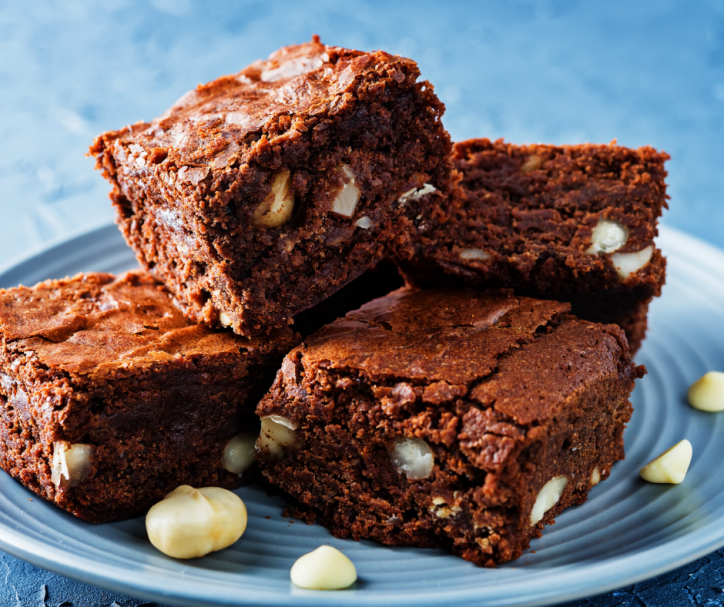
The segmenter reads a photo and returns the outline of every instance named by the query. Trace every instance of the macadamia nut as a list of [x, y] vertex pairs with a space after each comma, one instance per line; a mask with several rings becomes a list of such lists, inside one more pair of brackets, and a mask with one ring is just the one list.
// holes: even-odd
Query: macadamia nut
[[398, 471], [405, 474], [408, 480], [420, 480], [429, 477], [432, 472], [434, 464], [434, 456], [428, 444], [423, 440], [419, 438], [402, 438], [394, 441], [390, 454], [390, 458], [393, 464]]
[[606, 253], [610, 253], [622, 247], [627, 242], [629, 234], [628, 230], [625, 225], [613, 220], [601, 218], [592, 232], [591, 241], [591, 246], [587, 249], [586, 253], [591, 254], [596, 254], [600, 252]]
[[83, 444], [71, 444], [65, 441], [59, 441], [54, 443], [54, 449], [52, 463], [51, 480], [56, 486], [73, 487], [84, 481], [88, 476], [92, 468], [92, 459], [93, 448], [91, 445]]
[[422, 187], [410, 189], [401, 195], [398, 199], [399, 206], [402, 207], [410, 201], [417, 201], [426, 195], [436, 191], [436, 189], [431, 183], [425, 183]]
[[621, 280], [626, 280], [645, 266], [652, 257], [654, 249], [652, 244], [640, 251], [632, 253], [615, 253], [611, 256], [611, 260]]
[[290, 170], [282, 170], [275, 174], [272, 180], [271, 192], [267, 196], [254, 212], [252, 221], [254, 225], [265, 228], [273, 228], [281, 226], [291, 218], [294, 206], [294, 195], [291, 188], [292, 182]]
[[252, 465], [254, 458], [256, 436], [246, 433], [241, 433], [230, 440], [225, 447], [222, 454], [222, 466], [228, 471], [234, 474], [240, 474]]
[[439, 518], [447, 519], [460, 513], [463, 509], [458, 505], [449, 505], [444, 497], [440, 496], [433, 498], [432, 505], [429, 510]]
[[691, 406], [702, 411], [713, 412], [717, 412], [724, 411], [724, 373], [711, 370], [690, 386], [688, 393], [688, 399]]
[[547, 511], [557, 504], [568, 482], [566, 476], [557, 476], [548, 481], [541, 489], [538, 494], [530, 515], [531, 525], [537, 524], [543, 517]]
[[370, 228], [372, 223], [370, 218], [367, 216], [363, 216], [355, 222], [355, 225], [363, 229], [368, 229]]
[[534, 154], [529, 156], [521, 166], [520, 171], [524, 173], [528, 173], [541, 167], [543, 160], [540, 156]]
[[693, 452], [691, 444], [686, 438], [675, 445], [644, 466], [640, 471], [641, 477], [648, 482], [657, 483], [679, 484], [684, 480], [692, 458]]
[[290, 572], [291, 581], [298, 587], [313, 590], [340, 590], [351, 586], [357, 579], [357, 574], [355, 566], [349, 558], [334, 547], [324, 545], [313, 551], [300, 557], [293, 565]]
[[461, 259], [466, 260], [479, 260], [483, 261], [492, 258], [491, 254], [486, 252], [481, 249], [475, 248], [468, 248], [462, 250], [459, 255]]
[[348, 217], [352, 217], [361, 195], [359, 189], [355, 183], [355, 177], [349, 165], [343, 164], [340, 169], [344, 176], [344, 184], [342, 188], [338, 193], [333, 203], [332, 210], [336, 213]]
[[247, 523], [247, 513], [245, 505], [237, 495], [225, 489], [214, 487], [195, 489], [187, 485], [182, 485], [170, 493], [165, 498], [150, 509], [146, 517], [146, 527], [149, 539], [156, 548], [168, 556], [181, 559], [197, 558], [229, 546], [238, 540], [245, 530]]
[[222, 326], [227, 327], [231, 326], [233, 324], [232, 321], [231, 317], [225, 312], [220, 312], [219, 317], [219, 321]]
[[296, 447], [298, 439], [296, 430], [298, 426], [292, 421], [277, 415], [266, 416], [261, 418], [261, 428], [259, 436], [254, 446], [263, 458], [278, 459], [282, 457], [285, 449], [291, 449]]

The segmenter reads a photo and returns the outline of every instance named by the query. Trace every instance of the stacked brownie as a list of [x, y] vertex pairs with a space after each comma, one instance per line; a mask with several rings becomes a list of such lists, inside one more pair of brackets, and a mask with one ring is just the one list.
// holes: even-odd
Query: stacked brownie
[[461, 191], [449, 213], [451, 219], [417, 241], [416, 256], [400, 262], [410, 283], [421, 285], [458, 284], [511, 287], [522, 294], [571, 302], [575, 313], [592, 321], [618, 324], [625, 330], [633, 353], [638, 349], [645, 335], [648, 305], [661, 292], [665, 277], [665, 260], [655, 244], [657, 221], [667, 204], [664, 163], [669, 157], [648, 147], [632, 150], [615, 144], [566, 146], [534, 145], [518, 146], [480, 138], [456, 144], [452, 159], [462, 176]]
[[444, 108], [412, 60], [379, 51], [368, 53], [324, 45], [315, 37], [310, 43], [284, 48], [239, 72], [195, 88], [157, 119], [99, 136], [90, 150], [110, 184], [118, 224], [143, 269], [118, 277], [95, 273], [0, 292], [0, 465], [35, 492], [84, 519], [102, 521], [138, 514], [179, 484], [235, 486], [249, 464], [253, 440], [264, 477], [290, 495], [300, 516], [317, 517], [337, 535], [394, 544], [444, 547], [482, 566], [514, 559], [564, 507], [581, 501], [623, 455], [622, 433], [631, 413], [629, 394], [645, 370], [632, 364], [628, 339], [636, 349], [645, 333], [647, 305], [664, 283], [664, 260], [653, 243], [657, 219], [666, 204], [664, 154], [615, 146], [516, 146], [479, 139], [454, 146], [440, 121]]

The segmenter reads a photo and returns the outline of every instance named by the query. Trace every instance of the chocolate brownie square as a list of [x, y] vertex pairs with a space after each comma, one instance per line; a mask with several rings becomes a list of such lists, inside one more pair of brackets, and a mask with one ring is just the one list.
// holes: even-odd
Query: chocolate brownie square
[[659, 295], [665, 279], [665, 260], [655, 244], [657, 221], [667, 204], [664, 162], [670, 157], [649, 147], [631, 149], [616, 145], [512, 145], [499, 140], [476, 139], [455, 144], [454, 157], [455, 167], [463, 176], [452, 219], [418, 240], [418, 250], [412, 261], [403, 263], [408, 281], [419, 286], [451, 282], [483, 287], [512, 287], [519, 294], [571, 302], [576, 315], [598, 322], [619, 324], [626, 331], [632, 352], [636, 351], [645, 335], [648, 305], [652, 298]]
[[[0, 290], [0, 467], [34, 492], [79, 517], [96, 523], [138, 515], [179, 485], [234, 487], [252, 455], [258, 424], [253, 407], [270, 384], [283, 356], [297, 341], [289, 328], [263, 338], [245, 338], [189, 322], [173, 304], [172, 295], [151, 277], [138, 271], [117, 277], [107, 274], [80, 274], [72, 278], [46, 281], [35, 286]], [[245, 431], [255, 433], [243, 453]]]
[[444, 220], [448, 195], [453, 187], [450, 138], [440, 122], [444, 109], [428, 81], [419, 81], [419, 69], [413, 61], [379, 51], [369, 53], [322, 45], [316, 37], [309, 43], [280, 49], [267, 60], [254, 63], [237, 74], [221, 77], [188, 93], [158, 119], [99, 136], [91, 149], [100, 169], [113, 186], [112, 197], [121, 230], [143, 266], [169, 287], [190, 319], [213, 326], [230, 326], [237, 334], [250, 335], [285, 324], [293, 316], [318, 303], [380, 261], [389, 251], [406, 258], [412, 254], [410, 239]]
[[355, 539], [370, 538], [387, 544], [445, 548], [479, 565], [490, 566], [519, 557], [530, 541], [567, 506], [584, 502], [591, 487], [609, 476], [613, 464], [624, 457], [622, 432], [633, 411], [628, 398], [636, 380], [646, 369], [632, 364], [626, 339], [620, 327], [580, 320], [568, 314], [569, 304], [515, 297], [509, 292], [402, 289], [369, 303], [315, 333], [287, 355], [273, 386], [256, 409], [263, 422], [256, 452], [265, 477], [292, 496], [306, 515], [315, 514], [336, 536]]

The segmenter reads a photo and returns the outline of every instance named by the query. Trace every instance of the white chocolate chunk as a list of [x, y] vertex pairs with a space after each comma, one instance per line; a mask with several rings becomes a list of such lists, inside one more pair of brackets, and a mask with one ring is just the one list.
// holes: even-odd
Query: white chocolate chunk
[[717, 412], [724, 411], [724, 372], [710, 371], [703, 376], [691, 385], [688, 392], [688, 399], [691, 406], [702, 411], [713, 412]]
[[481, 249], [475, 248], [468, 248], [462, 250], [459, 255], [461, 259], [466, 260], [487, 260], [492, 258], [491, 254], [486, 252]]
[[641, 477], [648, 482], [657, 483], [679, 484], [684, 480], [692, 458], [693, 452], [691, 444], [686, 438], [675, 445], [644, 466], [640, 471]]
[[351, 586], [357, 579], [357, 574], [355, 566], [349, 558], [337, 549], [330, 546], [324, 545], [311, 552], [304, 555], [297, 560], [292, 567], [290, 573], [291, 580], [297, 587], [313, 590], [340, 590]]
[[401, 195], [398, 199], [399, 206], [402, 207], [410, 201], [416, 201], [428, 194], [436, 191], [436, 189], [431, 183], [427, 183], [419, 188], [412, 188]]
[[281, 226], [288, 221], [291, 217], [294, 206], [294, 195], [291, 188], [292, 182], [290, 170], [282, 170], [275, 174], [272, 180], [271, 192], [267, 196], [254, 212], [252, 221], [254, 225], [265, 228], [273, 228]]
[[262, 456], [274, 459], [278, 459], [282, 457], [285, 449], [291, 449], [296, 447], [297, 443], [297, 435], [296, 431], [297, 427], [292, 421], [277, 415], [274, 415], [261, 418], [261, 430], [255, 446]]
[[596, 254], [600, 252], [606, 253], [610, 253], [619, 249], [627, 242], [629, 234], [627, 227], [621, 223], [613, 220], [601, 218], [592, 232], [591, 241], [591, 246], [587, 249], [586, 253], [591, 254]]
[[219, 317], [219, 321], [222, 326], [227, 327], [231, 326], [232, 324], [232, 320], [230, 316], [225, 312], [220, 312]]
[[234, 474], [240, 474], [250, 466], [254, 462], [255, 442], [256, 437], [247, 433], [240, 433], [229, 441], [225, 447], [222, 454], [222, 466], [228, 471]]
[[635, 253], [615, 253], [611, 256], [611, 260], [620, 278], [624, 281], [637, 272], [647, 264], [652, 257], [654, 249], [653, 244]]
[[363, 216], [356, 221], [354, 225], [355, 225], [360, 228], [365, 229], [369, 229], [371, 225], [371, 219], [367, 216]]
[[531, 525], [535, 525], [542, 519], [546, 512], [557, 504], [569, 480], [564, 476], [557, 476], [548, 481], [541, 489], [538, 494], [530, 515]]
[[187, 485], [182, 485], [170, 493], [165, 498], [150, 509], [146, 517], [146, 527], [149, 539], [156, 548], [168, 556], [181, 559], [197, 558], [229, 546], [238, 540], [246, 529], [247, 521], [247, 513], [245, 505], [237, 495], [225, 489], [214, 487], [195, 489]]
[[601, 480], [601, 474], [598, 467], [595, 467], [593, 471], [592, 470], [591, 481], [591, 486], [594, 486], [598, 484]]
[[424, 440], [417, 438], [402, 438], [394, 441], [390, 454], [391, 461], [398, 471], [405, 474], [408, 480], [420, 480], [429, 477], [432, 472], [434, 464], [434, 457], [432, 451], [429, 446]]
[[339, 168], [344, 175], [345, 182], [342, 188], [338, 193], [333, 203], [332, 210], [336, 213], [350, 218], [354, 213], [356, 207], [360, 198], [360, 191], [355, 182], [355, 176], [351, 169], [348, 165], [344, 164]]
[[56, 486], [73, 487], [84, 481], [88, 476], [92, 468], [92, 460], [93, 446], [85, 444], [71, 444], [65, 441], [59, 441], [54, 443], [54, 450], [52, 462], [51, 480]]

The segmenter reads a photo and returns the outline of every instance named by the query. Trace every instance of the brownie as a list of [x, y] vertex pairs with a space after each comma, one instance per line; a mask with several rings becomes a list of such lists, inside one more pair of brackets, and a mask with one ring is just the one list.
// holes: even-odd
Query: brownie
[[190, 322], [175, 308], [172, 295], [147, 274], [136, 271], [118, 277], [95, 273], [0, 291], [0, 467], [43, 498], [88, 521], [103, 522], [138, 515], [179, 485], [235, 487], [240, 481], [239, 471], [226, 471], [225, 449], [234, 437], [245, 431], [259, 432], [253, 408], [270, 385], [283, 356], [298, 342], [288, 328], [263, 338], [245, 338]]
[[450, 193], [454, 187], [450, 138], [440, 122], [444, 109], [428, 81], [420, 81], [416, 62], [380, 51], [369, 53], [322, 45], [316, 36], [312, 42], [280, 49], [264, 61], [258, 61], [238, 73], [220, 78], [189, 92], [159, 118], [98, 136], [90, 150], [110, 184], [119, 227], [143, 266], [169, 287], [190, 319], [213, 326], [228, 325], [238, 334], [253, 335], [288, 322], [291, 317], [323, 300], [392, 252], [404, 258], [413, 255], [411, 240], [444, 220]]
[[523, 295], [571, 302], [575, 314], [593, 321], [618, 324], [626, 330], [632, 352], [637, 350], [645, 334], [647, 309], [652, 298], [660, 294], [665, 278], [665, 259], [654, 243], [658, 219], [667, 204], [664, 162], [670, 157], [649, 147], [631, 149], [616, 145], [514, 145], [498, 140], [477, 139], [455, 144], [454, 165], [463, 176], [450, 221], [418, 239], [418, 251], [411, 262], [402, 263], [409, 283], [419, 285], [464, 284], [485, 287], [511, 287]]
[[384, 259], [372, 269], [368, 270], [328, 298], [311, 308], [301, 313], [294, 318], [293, 328], [303, 337], [307, 337], [331, 322], [358, 308], [373, 299], [384, 296], [397, 289], [404, 286], [405, 282], [392, 260]]
[[256, 409], [263, 422], [257, 448], [263, 476], [295, 498], [298, 512], [317, 516], [337, 537], [377, 540], [386, 544], [444, 548], [480, 565], [490, 566], [516, 558], [554, 517], [569, 505], [583, 503], [592, 485], [609, 476], [613, 463], [624, 457], [622, 433], [632, 411], [628, 396], [646, 368], [632, 364], [626, 339], [620, 327], [580, 320], [569, 314], [569, 304], [513, 296], [510, 291], [489, 291], [404, 288], [369, 303], [315, 333], [287, 355], [271, 389]]

